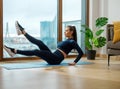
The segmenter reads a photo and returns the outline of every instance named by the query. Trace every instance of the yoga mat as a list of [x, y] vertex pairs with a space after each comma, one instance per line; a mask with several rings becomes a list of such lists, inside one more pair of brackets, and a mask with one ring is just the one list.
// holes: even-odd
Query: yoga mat
[[[35, 68], [42, 68], [46, 67], [59, 66], [68, 66], [68, 62], [69, 63], [73, 62], [73, 60], [64, 60], [61, 64], [57, 65], [50, 65], [45, 62], [35, 62], [21, 63], [17, 63], [5, 64], [1, 64], [0, 66], [1, 66], [6, 69], [10, 70], [15, 69], [22, 69]], [[92, 62], [80, 61], [75, 65], [80, 65], [93, 64]]]

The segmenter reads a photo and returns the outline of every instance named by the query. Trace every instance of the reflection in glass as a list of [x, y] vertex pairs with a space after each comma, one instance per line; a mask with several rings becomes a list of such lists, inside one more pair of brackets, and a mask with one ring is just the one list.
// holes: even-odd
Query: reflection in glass
[[[31, 49], [37, 49], [37, 47], [29, 42], [23, 35], [18, 36], [16, 32], [15, 25], [15, 21], [18, 20], [19, 22], [25, 29], [28, 33], [36, 38], [41, 40], [52, 50], [54, 50], [56, 48], [57, 40], [57, 0], [51, 0], [51, 3], [49, 3], [49, 0], [3, 0], [3, 42], [4, 40], [3, 44], [4, 44], [11, 47], [18, 49], [24, 50]], [[5, 57], [9, 57], [9, 56], [4, 50], [3, 55]], [[23, 55], [16, 55], [16, 57], [20, 57]]]

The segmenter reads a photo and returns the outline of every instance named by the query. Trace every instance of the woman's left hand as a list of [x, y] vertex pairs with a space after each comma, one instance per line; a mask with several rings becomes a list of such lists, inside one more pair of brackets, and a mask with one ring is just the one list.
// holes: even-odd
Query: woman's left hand
[[77, 64], [74, 62], [72, 63], [67, 63], [71, 66], [73, 66]]

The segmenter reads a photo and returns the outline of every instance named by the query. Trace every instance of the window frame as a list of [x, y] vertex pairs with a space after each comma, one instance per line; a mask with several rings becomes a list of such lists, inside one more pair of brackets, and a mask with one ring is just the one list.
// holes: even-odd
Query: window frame
[[[27, 60], [27, 59], [31, 60], [40, 59], [37, 57], [23, 57], [9, 58], [3, 58], [3, 0], [0, 0], [0, 30], [1, 28], [0, 33], [0, 61], [3, 61], [8, 60], [6, 61], [15, 60]], [[58, 18], [58, 23], [57, 21], [58, 27], [58, 35], [57, 39], [58, 43], [60, 41], [62, 41], [62, 0], [56, 0], [59, 2], [57, 3], [58, 9], [57, 7], [58, 11], [58, 14], [57, 12]], [[86, 6], [85, 4], [86, 10], [86, 21], [85, 19], [86, 22], [84, 23], [89, 24], [89, 0], [81, 0], [84, 2], [85, 1]], [[72, 55], [68, 56], [69, 57], [75, 57], [75, 55], [70, 56]]]

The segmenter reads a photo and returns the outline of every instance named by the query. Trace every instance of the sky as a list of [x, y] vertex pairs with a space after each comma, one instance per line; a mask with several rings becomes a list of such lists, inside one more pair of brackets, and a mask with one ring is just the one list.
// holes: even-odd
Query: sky
[[[9, 25], [9, 32], [10, 34], [15, 33], [15, 21], [18, 20], [22, 26], [26, 29], [28, 29], [29, 32], [33, 34], [38, 34], [39, 36], [40, 28], [40, 21], [52, 21], [55, 17], [57, 14], [57, 0], [3, 0], [3, 21], [4, 25], [3, 26], [4, 28], [5, 29], [6, 29], [6, 24], [8, 21]], [[81, 0], [63, 0], [63, 21], [77, 20], [79, 19], [80, 21], [81, 17]], [[5, 34], [5, 30], [4, 30], [4, 31]]]

